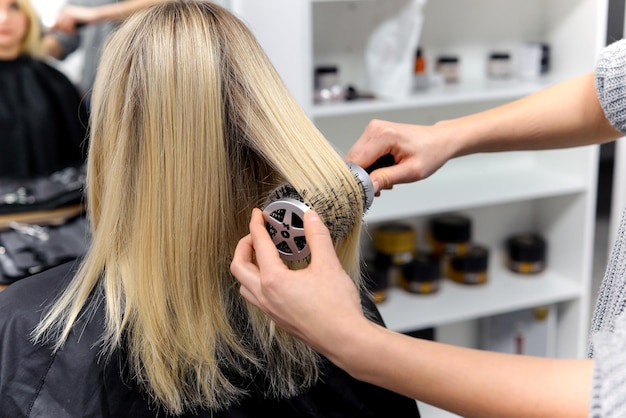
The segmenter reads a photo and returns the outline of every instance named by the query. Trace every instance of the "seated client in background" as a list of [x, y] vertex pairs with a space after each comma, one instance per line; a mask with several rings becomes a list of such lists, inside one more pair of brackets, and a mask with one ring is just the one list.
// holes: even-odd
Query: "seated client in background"
[[84, 163], [87, 115], [76, 88], [66, 76], [43, 61], [41, 30], [39, 19], [29, 0], [0, 0], [0, 178], [25, 178], [43, 176], [70, 166], [78, 166]]

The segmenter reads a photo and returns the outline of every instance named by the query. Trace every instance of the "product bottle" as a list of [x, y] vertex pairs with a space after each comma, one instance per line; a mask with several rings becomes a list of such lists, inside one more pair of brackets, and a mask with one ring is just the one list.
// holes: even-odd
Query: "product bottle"
[[425, 60], [424, 60], [421, 48], [418, 48], [416, 52], [415, 64], [414, 73], [417, 74], [421, 74], [425, 73]]
[[418, 48], [416, 52], [414, 67], [413, 86], [413, 90], [422, 90], [428, 87], [428, 80], [426, 72], [426, 63], [421, 48]]

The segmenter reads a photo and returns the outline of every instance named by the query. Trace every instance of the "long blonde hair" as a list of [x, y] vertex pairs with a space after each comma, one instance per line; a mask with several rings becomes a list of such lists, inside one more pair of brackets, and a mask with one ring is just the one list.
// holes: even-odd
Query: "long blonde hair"
[[28, 28], [26, 34], [22, 40], [20, 46], [20, 53], [32, 56], [38, 58], [43, 58], [42, 32], [40, 18], [32, 3], [28, 0], [16, 0], [22, 12], [27, 16], [28, 24]]
[[264, 376], [266, 397], [291, 397], [314, 383], [319, 376], [318, 357], [309, 347], [277, 328], [267, 317], [240, 297], [236, 281], [228, 268], [238, 239], [247, 234], [251, 210], [265, 202], [272, 190], [286, 182], [291, 184], [332, 228], [350, 221], [351, 231], [336, 243], [337, 252], [346, 270], [360, 286], [359, 238], [363, 211], [361, 187], [338, 154], [314, 126], [290, 94], [247, 27], [226, 10], [207, 1], [184, 0], [159, 4], [129, 18], [110, 38], [103, 53], [94, 88], [87, 180], [88, 215], [92, 226], [92, 243], [75, 279], [42, 320], [34, 334], [37, 340], [52, 340], [60, 349], [78, 318], [95, 303], [87, 303], [91, 294], [103, 294], [107, 322], [102, 345], [107, 351], [126, 346], [134, 375], [147, 391], [166, 408], [176, 414], [193, 407], [224, 408], [247, 392], [234, 382], [258, 373]]

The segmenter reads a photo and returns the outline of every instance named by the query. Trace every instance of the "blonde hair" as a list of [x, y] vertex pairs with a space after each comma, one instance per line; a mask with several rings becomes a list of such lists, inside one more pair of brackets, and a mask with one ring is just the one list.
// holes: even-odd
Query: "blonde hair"
[[309, 120], [293, 98], [246, 26], [226, 10], [207, 1], [184, 0], [159, 4], [129, 18], [110, 39], [105, 48], [94, 87], [87, 183], [88, 214], [92, 227], [92, 243], [76, 277], [34, 331], [36, 340], [52, 339], [59, 350], [79, 317], [98, 303], [89, 301], [90, 294], [103, 295], [107, 324], [103, 339], [105, 350], [127, 347], [133, 374], [159, 403], [175, 414], [197, 406], [220, 410], [245, 395], [246, 388], [235, 383], [262, 374], [267, 397], [289, 397], [301, 392], [318, 380], [318, 356], [306, 345], [277, 328], [265, 315], [240, 297], [236, 280], [230, 275], [229, 266], [238, 239], [247, 234], [251, 210], [263, 204], [274, 189], [286, 182], [299, 191], [332, 229], [350, 222], [354, 227], [336, 243], [337, 252], [346, 270], [361, 287], [359, 241], [363, 210], [361, 187], [342, 159]]
[[26, 34], [22, 40], [20, 46], [20, 54], [32, 56], [38, 58], [43, 58], [42, 33], [40, 18], [32, 3], [28, 0], [15, 0], [19, 6], [21, 11], [27, 16], [28, 24], [28, 28]]

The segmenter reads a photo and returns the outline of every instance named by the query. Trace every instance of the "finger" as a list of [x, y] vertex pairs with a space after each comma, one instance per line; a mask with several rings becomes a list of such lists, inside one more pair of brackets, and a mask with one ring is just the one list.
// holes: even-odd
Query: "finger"
[[240, 239], [235, 249], [231, 266], [233, 265], [239, 266], [252, 261], [254, 255], [253, 254], [252, 239], [249, 233], [248, 235]]
[[389, 148], [393, 140], [393, 130], [389, 128], [392, 123], [379, 120], [371, 120], [359, 138], [353, 145], [347, 153], [345, 157], [347, 161], [351, 161], [358, 165], [365, 168], [370, 166], [379, 158], [386, 154], [391, 153]]
[[373, 171], [370, 175], [371, 180], [374, 185], [375, 192], [379, 192], [382, 190], [388, 190], [392, 189], [395, 184], [406, 182], [402, 176], [402, 170], [407, 170], [401, 165], [395, 165], [388, 167], [384, 167]]
[[380, 193], [381, 190], [389, 188], [390, 180], [386, 174], [384, 169], [379, 169], [370, 173], [370, 177], [374, 186], [375, 193]]
[[71, 33], [75, 32], [76, 28], [76, 27], [73, 21], [68, 22], [66, 21], [59, 21], [55, 26], [55, 28], [63, 32], [70, 33]]
[[252, 239], [252, 243], [256, 256], [257, 263], [261, 271], [281, 266], [286, 268], [281, 259], [275, 245], [272, 240], [265, 226], [265, 220], [260, 209], [255, 208], [252, 213], [250, 224], [250, 231]]
[[377, 141], [374, 141], [370, 132], [371, 130], [368, 126], [357, 140], [351, 147], [346, 154], [344, 158], [347, 161], [352, 162], [362, 167], [367, 167], [375, 161], [377, 157], [377, 150], [372, 148], [377, 146]]
[[328, 229], [319, 216], [314, 210], [308, 210], [304, 216], [304, 230], [307, 243], [310, 247], [311, 253], [311, 264], [316, 262], [331, 263], [339, 263], [335, 249]]
[[384, 149], [379, 147], [380, 144], [375, 141], [370, 141], [367, 139], [357, 141], [350, 150], [349, 150], [344, 159], [361, 167], [366, 168], [373, 164], [379, 157], [385, 154]]
[[260, 308], [260, 303], [258, 299], [254, 294], [254, 293], [249, 290], [246, 286], [242, 285], [241, 287], [240, 285], [240, 294], [247, 300], [254, 305]]
[[239, 241], [236, 247], [230, 267], [231, 272], [240, 283], [245, 286], [252, 287], [254, 283], [259, 281], [258, 276], [259, 272], [254, 260], [254, 250], [251, 236], [248, 235]]

